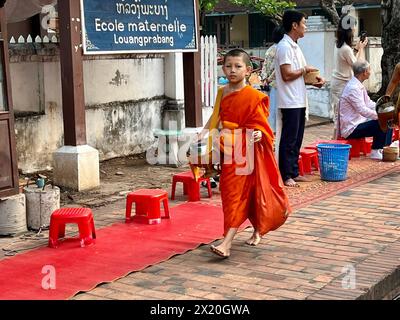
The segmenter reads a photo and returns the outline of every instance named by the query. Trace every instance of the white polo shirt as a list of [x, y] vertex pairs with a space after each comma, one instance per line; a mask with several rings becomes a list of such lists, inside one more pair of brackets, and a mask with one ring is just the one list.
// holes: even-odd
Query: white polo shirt
[[287, 82], [283, 81], [280, 66], [288, 63], [293, 71], [298, 70], [306, 66], [306, 61], [299, 45], [289, 36], [285, 34], [283, 39], [278, 43], [275, 61], [277, 95], [277, 107], [282, 109], [295, 108], [307, 108], [307, 92], [305, 82], [303, 77], [300, 77], [293, 81]]

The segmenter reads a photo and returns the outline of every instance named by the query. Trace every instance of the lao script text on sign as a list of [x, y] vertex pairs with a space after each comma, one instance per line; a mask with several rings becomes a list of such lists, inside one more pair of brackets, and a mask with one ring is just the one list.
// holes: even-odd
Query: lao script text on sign
[[177, 51], [184, 52], [197, 51], [197, 16], [195, 0], [81, 0], [82, 18], [83, 45], [85, 54], [99, 54], [145, 52], [170, 52]]

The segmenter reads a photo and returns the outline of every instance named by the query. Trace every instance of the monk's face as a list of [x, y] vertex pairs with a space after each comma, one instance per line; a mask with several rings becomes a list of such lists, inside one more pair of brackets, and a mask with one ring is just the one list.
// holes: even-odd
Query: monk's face
[[230, 57], [226, 57], [225, 62], [223, 66], [223, 70], [225, 75], [229, 81], [229, 82], [234, 84], [242, 82], [251, 72], [251, 67], [246, 65], [246, 64], [242, 56], [235, 57], [229, 56]]

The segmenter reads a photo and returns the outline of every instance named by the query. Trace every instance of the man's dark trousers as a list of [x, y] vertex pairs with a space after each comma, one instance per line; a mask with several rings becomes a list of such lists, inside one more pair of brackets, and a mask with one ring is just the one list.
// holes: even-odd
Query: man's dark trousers
[[346, 139], [357, 139], [365, 137], [369, 137], [373, 136], [373, 140], [372, 149], [383, 149], [384, 146], [389, 146], [392, 141], [392, 137], [393, 129], [388, 129], [386, 133], [381, 130], [379, 124], [378, 120], [372, 120], [359, 124], [354, 131]]
[[292, 109], [281, 109], [282, 115], [282, 130], [279, 148], [279, 166], [283, 182], [291, 178], [295, 178], [299, 175], [298, 160], [303, 139], [305, 126], [305, 108], [294, 108]]

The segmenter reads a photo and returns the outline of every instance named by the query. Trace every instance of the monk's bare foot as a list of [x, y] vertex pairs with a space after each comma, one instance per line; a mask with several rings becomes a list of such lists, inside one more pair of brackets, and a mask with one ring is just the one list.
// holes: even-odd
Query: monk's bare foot
[[259, 233], [258, 232], [254, 232], [250, 239], [249, 238], [246, 242], [246, 244], [252, 246], [256, 246], [260, 243], [261, 239], [261, 237]]
[[290, 179], [285, 180], [284, 185], [288, 187], [296, 187], [300, 186], [296, 183], [296, 181], [290, 178]]
[[292, 179], [296, 182], [310, 182], [311, 180], [304, 176], [300, 176], [300, 175]]
[[221, 245], [217, 246], [211, 245], [210, 248], [212, 252], [222, 258], [228, 258], [230, 255], [230, 249], [225, 247]]

